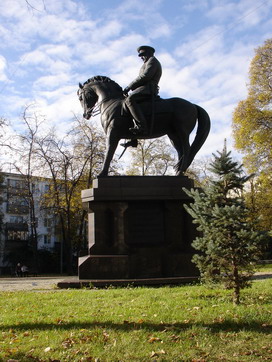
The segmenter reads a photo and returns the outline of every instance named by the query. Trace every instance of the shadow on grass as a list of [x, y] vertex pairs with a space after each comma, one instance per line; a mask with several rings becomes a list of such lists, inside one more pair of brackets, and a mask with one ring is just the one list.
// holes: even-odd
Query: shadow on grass
[[140, 322], [135, 322], [125, 321], [120, 323], [108, 321], [102, 322], [98, 321], [86, 322], [64, 322], [66, 321], [55, 323], [23, 323], [12, 325], [1, 326], [1, 331], [8, 330], [24, 331], [34, 330], [39, 331], [52, 330], [67, 331], [75, 329], [87, 329], [89, 330], [99, 328], [120, 331], [127, 332], [138, 329], [139, 330], [156, 331], [173, 330], [176, 332], [183, 331], [195, 327], [207, 329], [212, 333], [225, 332], [229, 332], [250, 331], [264, 334], [268, 334], [272, 333], [272, 325], [266, 325], [256, 321], [248, 322], [237, 322], [229, 320], [225, 320], [224, 322], [205, 323], [199, 322], [177, 323], [153, 323], [138, 321]]

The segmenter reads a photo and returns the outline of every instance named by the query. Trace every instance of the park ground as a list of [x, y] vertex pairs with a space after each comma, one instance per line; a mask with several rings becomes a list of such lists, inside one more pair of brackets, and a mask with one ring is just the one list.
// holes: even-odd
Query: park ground
[[75, 290], [57, 289], [57, 283], [67, 278], [61, 277], [17, 278], [0, 278], [0, 361], [18, 361], [22, 362], [35, 361], [43, 362], [56, 361], [94, 361], [98, 362], [125, 361], [182, 361], [201, 362], [224, 361], [272, 361], [272, 285], [271, 270], [267, 267], [256, 275], [251, 288], [242, 291], [241, 306], [232, 305], [231, 292], [219, 287], [210, 287], [200, 284], [166, 287], [135, 287], [98, 289], [94, 288]]
[[[57, 275], [59, 276], [24, 277], [26, 278], [4, 277], [0, 278], [0, 291], [19, 291], [44, 290], [48, 290], [57, 289], [57, 284], [63, 281], [77, 280], [77, 277], [63, 276]], [[254, 279], [259, 280], [263, 279], [272, 278], [272, 264], [263, 267], [260, 271], [255, 274]]]

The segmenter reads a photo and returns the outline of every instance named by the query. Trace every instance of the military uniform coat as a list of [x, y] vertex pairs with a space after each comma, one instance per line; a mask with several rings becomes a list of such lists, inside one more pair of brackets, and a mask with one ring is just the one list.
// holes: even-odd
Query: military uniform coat
[[128, 87], [135, 93], [147, 94], [158, 93], [158, 84], [162, 74], [162, 68], [160, 63], [156, 57], [152, 56], [144, 63], [140, 69], [139, 76], [134, 80], [130, 83]]

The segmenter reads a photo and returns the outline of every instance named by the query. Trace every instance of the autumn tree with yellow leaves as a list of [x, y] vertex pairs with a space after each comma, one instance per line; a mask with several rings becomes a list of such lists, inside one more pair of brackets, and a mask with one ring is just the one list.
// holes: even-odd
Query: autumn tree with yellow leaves
[[264, 230], [272, 232], [272, 70], [272, 38], [265, 41], [263, 45], [256, 49], [254, 58], [252, 60], [249, 71], [248, 97], [244, 100], [240, 101], [233, 114], [233, 132], [236, 148], [244, 154], [244, 166], [251, 172], [255, 173], [255, 177], [251, 184], [251, 189], [247, 195], [248, 202], [251, 206], [252, 210], [252, 217], [258, 217], [260, 227]]

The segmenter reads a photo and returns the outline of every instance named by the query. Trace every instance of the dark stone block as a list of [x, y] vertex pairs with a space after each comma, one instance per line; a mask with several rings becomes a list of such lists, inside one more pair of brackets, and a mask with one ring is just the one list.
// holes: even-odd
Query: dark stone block
[[126, 210], [124, 215], [125, 233], [125, 242], [130, 245], [162, 245], [165, 241], [165, 236], [164, 232], [165, 228], [164, 207], [164, 204], [165, 203], [151, 200], [146, 201], [131, 201], [128, 206]]
[[194, 182], [186, 177], [154, 176], [145, 177], [133, 176], [100, 178], [94, 181], [94, 188], [82, 191], [82, 199], [89, 216], [89, 255], [79, 258], [79, 279], [88, 279], [161, 278], [168, 277], [197, 276], [198, 272], [191, 261], [193, 251], [191, 245], [196, 233], [195, 227], [190, 217], [185, 211], [183, 205], [191, 201], [182, 190], [183, 187], [192, 188]]
[[95, 279], [114, 279], [127, 278], [129, 274], [128, 273], [129, 265], [128, 263], [129, 259], [127, 255], [93, 255], [79, 258], [80, 264], [80, 279], [89, 279], [91, 275]]

